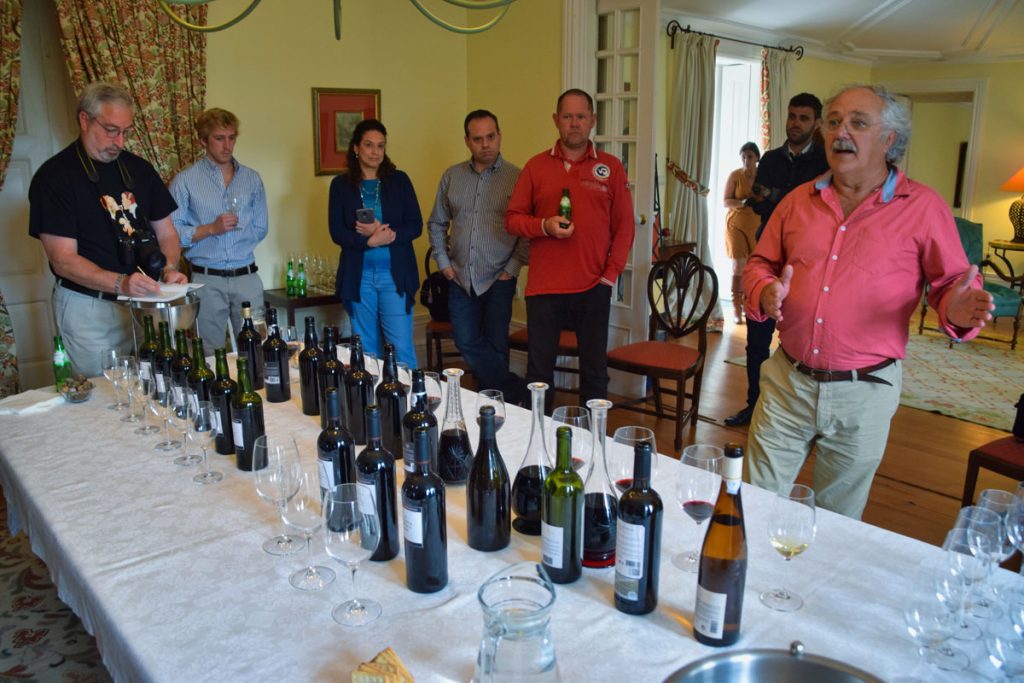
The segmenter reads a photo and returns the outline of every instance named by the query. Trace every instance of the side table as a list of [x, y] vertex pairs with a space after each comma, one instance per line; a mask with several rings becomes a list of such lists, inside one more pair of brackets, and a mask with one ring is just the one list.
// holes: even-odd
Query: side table
[[[311, 294], [303, 297], [295, 296], [287, 296], [285, 288], [264, 290], [264, 298], [267, 304], [279, 309], [286, 309], [288, 326], [295, 326], [295, 310], [305, 308], [329, 305], [341, 305], [340, 301], [334, 293]], [[297, 333], [301, 335], [302, 331], [297, 329]]]

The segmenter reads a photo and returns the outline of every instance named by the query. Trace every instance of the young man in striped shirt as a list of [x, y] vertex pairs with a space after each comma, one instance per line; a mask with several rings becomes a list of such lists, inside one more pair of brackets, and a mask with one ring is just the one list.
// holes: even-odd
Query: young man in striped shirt
[[196, 132], [207, 156], [178, 174], [171, 183], [170, 190], [178, 206], [172, 218], [186, 256], [192, 265], [193, 282], [205, 285], [197, 291], [201, 303], [198, 316], [198, 327], [207, 353], [225, 345], [226, 326], [229, 318], [234, 335], [241, 329], [241, 301], [251, 301], [256, 307], [263, 304], [263, 287], [254, 259], [254, 248], [266, 237], [268, 230], [268, 214], [264, 187], [258, 172], [240, 164], [232, 155], [239, 132], [239, 122], [235, 115], [223, 109], [214, 108], [203, 112], [195, 122]]

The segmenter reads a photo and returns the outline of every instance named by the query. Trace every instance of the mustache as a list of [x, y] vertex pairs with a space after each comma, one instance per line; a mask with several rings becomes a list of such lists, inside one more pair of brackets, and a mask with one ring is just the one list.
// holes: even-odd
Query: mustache
[[832, 151], [838, 152], [842, 151], [857, 152], [857, 146], [852, 140], [836, 139], [832, 145]]

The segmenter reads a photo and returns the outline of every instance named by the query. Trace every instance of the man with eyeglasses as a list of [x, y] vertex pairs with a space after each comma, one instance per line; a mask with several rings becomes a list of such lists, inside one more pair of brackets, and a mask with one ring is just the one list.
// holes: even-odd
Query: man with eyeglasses
[[159, 280], [169, 283], [184, 283], [188, 279], [176, 269], [180, 255], [177, 236], [170, 218], [176, 204], [152, 164], [124, 149], [134, 118], [134, 100], [125, 88], [107, 83], [92, 83], [79, 96], [77, 116], [81, 134], [74, 142], [44, 163], [34, 175], [29, 190], [30, 212], [29, 234], [40, 239], [57, 282], [52, 293], [56, 324], [76, 370], [92, 377], [101, 373], [101, 355], [106, 348], [131, 349], [132, 339], [128, 309], [116, 301], [119, 295], [138, 297], [159, 293]]
[[968, 265], [949, 207], [938, 193], [906, 177], [897, 167], [910, 139], [909, 112], [882, 86], [846, 87], [826, 105], [824, 141], [831, 173], [796, 188], [778, 205], [744, 271], [747, 313], [756, 320], [777, 320], [782, 347], [764, 364], [761, 391], [749, 433], [746, 465], [749, 481], [770, 490], [788, 492], [813, 446], [816, 455], [813, 480], [818, 506], [859, 519], [868, 500], [871, 482], [883, 455], [892, 418], [898, 406], [901, 386], [901, 361], [905, 356], [910, 317], [917, 308], [926, 281], [930, 285], [928, 299], [947, 335], [958, 340], [972, 339], [991, 317], [992, 297], [982, 290], [977, 266]]
[[239, 134], [239, 119], [232, 113], [218, 107], [202, 112], [194, 124], [200, 143], [206, 151], [206, 156], [173, 178], [170, 189], [178, 207], [172, 217], [180, 242], [192, 267], [193, 281], [205, 285], [197, 291], [201, 303], [197, 320], [199, 332], [208, 351], [225, 346], [228, 320], [235, 335], [241, 330], [241, 303], [247, 300], [260, 307], [264, 299], [264, 288], [255, 262], [254, 249], [268, 234], [268, 214], [265, 190], [260, 175], [254, 170], [239, 163], [232, 154]]

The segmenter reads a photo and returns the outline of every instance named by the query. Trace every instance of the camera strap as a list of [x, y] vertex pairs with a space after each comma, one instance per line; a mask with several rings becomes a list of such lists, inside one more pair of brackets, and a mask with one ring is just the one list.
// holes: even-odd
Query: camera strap
[[123, 240], [121, 234], [131, 237], [135, 231], [140, 229], [135, 226], [137, 204], [134, 195], [131, 191], [135, 185], [134, 179], [120, 158], [115, 159], [125, 191], [121, 193], [120, 201], [116, 198], [103, 193], [100, 183], [99, 173], [93, 161], [86, 152], [80, 138], [75, 143], [75, 151], [81, 166], [86, 176], [95, 187], [102, 207], [110, 215], [111, 221], [115, 228], [116, 236], [119, 241]]

